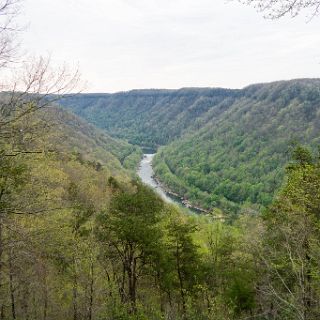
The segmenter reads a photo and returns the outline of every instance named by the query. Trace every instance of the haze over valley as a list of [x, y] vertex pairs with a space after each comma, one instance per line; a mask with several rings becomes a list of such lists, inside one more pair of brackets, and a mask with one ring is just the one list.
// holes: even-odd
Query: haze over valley
[[320, 1], [302, 0], [196, 0], [66, 0], [0, 0], [0, 320], [320, 320], [320, 64], [319, 27]]
[[83, 94], [63, 100], [62, 104], [77, 114], [116, 137], [126, 139], [129, 143], [153, 150], [159, 150], [153, 162], [156, 175], [170, 190], [206, 209], [221, 207], [231, 213], [237, 212], [244, 203], [267, 205], [271, 203], [274, 193], [281, 185], [291, 149], [297, 143], [310, 145], [311, 149], [316, 150], [320, 135], [319, 129], [320, 115], [318, 107], [320, 102], [319, 87], [320, 79], [302, 79], [254, 85], [241, 89], [234, 90], [218, 88], [186, 88], [178, 90], [137, 90], [112, 94]]

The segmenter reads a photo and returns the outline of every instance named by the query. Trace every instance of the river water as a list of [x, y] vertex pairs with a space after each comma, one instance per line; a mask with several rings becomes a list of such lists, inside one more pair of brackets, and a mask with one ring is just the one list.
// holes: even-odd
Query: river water
[[171, 203], [179, 203], [175, 201], [165, 192], [165, 191], [162, 187], [154, 178], [154, 172], [152, 166], [152, 161], [155, 154], [144, 154], [139, 167], [138, 172], [137, 172], [139, 177], [141, 178], [142, 182], [152, 187], [166, 202]]
[[147, 153], [149, 154], [144, 154], [137, 172], [138, 176], [141, 178], [142, 182], [151, 187], [168, 203], [177, 204], [184, 207], [188, 208], [191, 212], [196, 213], [201, 213], [205, 212], [203, 209], [191, 206], [188, 202], [178, 197], [171, 194], [167, 193], [161, 185], [154, 178], [154, 172], [152, 166], [152, 161], [155, 154], [153, 153]]

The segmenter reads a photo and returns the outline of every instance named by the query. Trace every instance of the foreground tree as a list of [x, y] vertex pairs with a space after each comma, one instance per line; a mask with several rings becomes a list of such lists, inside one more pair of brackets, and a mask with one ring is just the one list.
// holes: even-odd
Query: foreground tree
[[202, 269], [203, 264], [198, 251], [199, 247], [194, 243], [193, 236], [198, 227], [188, 219], [177, 215], [170, 224], [169, 227], [169, 239], [168, 248], [172, 258], [174, 271], [176, 274], [176, 284], [180, 297], [179, 310], [183, 320], [188, 318], [188, 300], [195, 298], [203, 278]]
[[[106, 244], [108, 249], [106, 254], [109, 259], [117, 258], [121, 263], [122, 279], [119, 285], [119, 291], [121, 296], [122, 302], [128, 302], [130, 313], [137, 313], [137, 291], [139, 278], [143, 275], [144, 268], [150, 263], [154, 256], [162, 236], [158, 223], [160, 219], [163, 206], [163, 201], [148, 187], [138, 182], [132, 182], [133, 190], [116, 190], [110, 206], [110, 210], [101, 214], [98, 218], [97, 233], [101, 242]], [[114, 180], [112, 182], [113, 188], [115, 185]]]
[[318, 261], [320, 252], [320, 230], [319, 225], [320, 191], [320, 164], [319, 159], [313, 159], [309, 151], [299, 146], [294, 153], [294, 162], [288, 166], [288, 180], [285, 187], [269, 210], [264, 215], [266, 229], [264, 246], [261, 256], [262, 263], [265, 267], [267, 278], [261, 289], [265, 296], [272, 298], [265, 305], [268, 309], [268, 314], [275, 319], [289, 319], [310, 320], [320, 318], [319, 289], [318, 281], [320, 276]]

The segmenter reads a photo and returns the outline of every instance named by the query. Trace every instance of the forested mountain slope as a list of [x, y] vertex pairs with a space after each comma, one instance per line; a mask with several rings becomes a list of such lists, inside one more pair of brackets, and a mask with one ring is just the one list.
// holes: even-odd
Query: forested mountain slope
[[166, 185], [195, 202], [208, 208], [216, 206], [235, 209], [244, 202], [264, 204], [270, 203], [274, 192], [282, 182], [283, 167], [288, 158], [288, 150], [291, 142], [295, 141], [315, 147], [319, 143], [320, 129], [320, 79], [300, 79], [296, 80], [252, 85], [241, 90], [188, 88], [177, 90], [138, 90], [113, 94], [87, 94], [76, 96], [62, 103], [74, 112], [100, 127], [105, 129], [112, 135], [125, 138], [136, 144], [153, 147], [161, 145], [166, 145], [155, 159], [156, 173]]
[[[114, 167], [118, 160], [107, 151], [94, 152], [100, 146], [99, 133], [77, 118], [62, 111], [51, 108], [26, 114], [9, 125], [11, 136], [3, 135], [9, 131], [1, 127], [0, 134], [9, 138], [0, 140], [0, 190], [0, 214], [1, 308], [4, 319], [104, 319], [108, 320], [169, 319], [185, 320], [261, 318], [261, 314], [275, 314], [274, 320], [296, 319], [297, 312], [308, 314], [304, 319], [317, 319], [319, 312], [319, 225], [318, 221], [320, 174], [319, 155], [315, 159], [303, 148], [297, 149], [292, 160], [287, 183], [270, 209], [262, 216], [242, 215], [232, 225], [215, 219], [210, 215], [185, 215], [177, 207], [166, 204], [151, 189], [137, 181], [132, 181], [120, 166]], [[113, 152], [112, 142], [105, 136], [105, 147]], [[75, 142], [77, 136], [82, 142]]]
[[257, 203], [265, 205], [270, 203], [275, 190], [279, 187], [283, 179], [284, 167], [290, 156], [290, 144], [297, 142], [308, 145], [314, 149], [320, 144], [320, 80], [302, 80], [258, 85], [253, 85], [243, 90], [244, 95], [235, 101], [232, 106], [215, 121], [209, 123], [196, 133], [178, 140], [163, 148], [155, 159], [155, 172], [170, 187], [194, 201], [211, 208], [217, 206], [224, 208], [235, 208], [234, 204], [240, 204], [244, 202]]
[[230, 106], [240, 94], [240, 90], [200, 88], [187, 88], [178, 90], [136, 90], [111, 94], [82, 94], [61, 100], [61, 104], [69, 108], [75, 113], [81, 116], [97, 126], [106, 130], [114, 136], [127, 139], [131, 143], [155, 148], [160, 145], [164, 145], [180, 136], [184, 133], [201, 128], [205, 123], [216, 118]]
[[75, 154], [81, 154], [81, 157], [85, 160], [98, 162], [114, 172], [125, 169], [135, 169], [142, 155], [140, 148], [133, 146], [122, 140], [111, 137], [103, 131], [88, 123], [84, 120], [69, 112], [60, 108], [50, 107], [32, 116], [40, 125], [45, 123], [50, 126], [43, 138], [46, 141], [47, 149], [53, 148], [62, 151], [72, 152]]

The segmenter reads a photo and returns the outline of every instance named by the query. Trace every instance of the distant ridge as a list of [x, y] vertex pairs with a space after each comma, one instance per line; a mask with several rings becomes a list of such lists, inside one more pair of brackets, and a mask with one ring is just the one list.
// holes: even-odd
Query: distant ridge
[[282, 181], [284, 167], [289, 158], [289, 149], [293, 141], [308, 145], [314, 149], [320, 144], [320, 79], [295, 79], [287, 81], [280, 81], [249, 85], [242, 89], [204, 88], [184, 88], [177, 90], [156, 89], [140, 90], [105, 95], [83, 94], [61, 102], [66, 107], [114, 136], [126, 139], [131, 143], [156, 148], [163, 146], [155, 160], [155, 169], [159, 178], [173, 190], [183, 195], [195, 203], [210, 208], [217, 206], [235, 210], [245, 202], [266, 205], [271, 202], [274, 191], [278, 189]]

